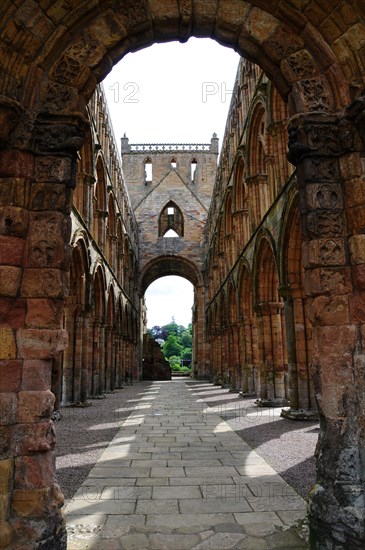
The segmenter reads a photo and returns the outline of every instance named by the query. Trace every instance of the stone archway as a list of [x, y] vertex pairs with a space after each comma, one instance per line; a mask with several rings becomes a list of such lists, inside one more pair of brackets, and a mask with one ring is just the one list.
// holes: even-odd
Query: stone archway
[[[141, 296], [144, 296], [145, 292], [151, 283], [160, 278], [166, 276], [173, 275], [181, 277], [189, 281], [194, 286], [194, 300], [192, 320], [193, 334], [193, 349], [192, 368], [196, 375], [204, 376], [204, 366], [206, 363], [206, 350], [204, 332], [204, 291], [202, 279], [202, 275], [197, 266], [192, 262], [181, 256], [172, 255], [170, 256], [161, 256], [150, 262], [145, 266], [141, 274], [139, 287]], [[199, 365], [199, 372], [197, 372], [197, 365]]]
[[[321, 420], [317, 483], [311, 495], [310, 511], [312, 548], [360, 548], [365, 539], [363, 518], [364, 510], [364, 349], [364, 204], [361, 159], [364, 155], [364, 39], [365, 9], [360, 1], [331, 3], [315, 10], [311, 2], [216, 0], [156, 2], [144, 0], [114, 0], [98, 4], [75, 0], [70, 3], [59, 0], [50, 5], [28, 1], [16, 5], [9, 1], [3, 6], [1, 50], [0, 109], [1, 240], [2, 258], [1, 378], [12, 382], [3, 386], [17, 407], [12, 420], [3, 427], [2, 471], [4, 476], [5, 514], [1, 530], [5, 546], [11, 548], [26, 541], [36, 547], [64, 548], [65, 542], [61, 512], [62, 498], [53, 478], [52, 450], [54, 439], [47, 389], [34, 394], [22, 382], [23, 373], [38, 360], [40, 369], [51, 368], [53, 358], [65, 345], [66, 338], [61, 328], [61, 313], [53, 306], [67, 295], [69, 262], [70, 206], [76, 171], [76, 152], [82, 146], [86, 121], [83, 110], [96, 85], [123, 55], [159, 41], [186, 40], [191, 36], [208, 36], [236, 50], [261, 66], [274, 82], [281, 95], [288, 100], [292, 119], [289, 132], [290, 159], [297, 167], [303, 231], [304, 284], [311, 311], [314, 347], [312, 374]], [[49, 313], [36, 323], [27, 314], [46, 300]], [[23, 466], [27, 472], [25, 486], [13, 485], [13, 471]], [[52, 254], [44, 253], [38, 243], [46, 235]], [[46, 464], [49, 476], [34, 476]], [[31, 417], [21, 412], [32, 409]]]

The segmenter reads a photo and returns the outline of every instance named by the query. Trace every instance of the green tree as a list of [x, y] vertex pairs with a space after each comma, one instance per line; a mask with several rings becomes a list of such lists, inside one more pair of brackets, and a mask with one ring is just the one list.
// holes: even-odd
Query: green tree
[[191, 348], [192, 346], [192, 336], [191, 334], [188, 330], [184, 330], [181, 335], [180, 341], [181, 345], [185, 348]]
[[163, 346], [163, 351], [165, 358], [169, 358], [173, 355], [179, 356], [180, 358], [183, 347], [180, 343], [179, 343], [177, 338], [174, 334], [170, 334], [165, 342]]
[[181, 358], [185, 360], [191, 360], [192, 358], [192, 349], [190, 348], [184, 348], [182, 354], [181, 353]]

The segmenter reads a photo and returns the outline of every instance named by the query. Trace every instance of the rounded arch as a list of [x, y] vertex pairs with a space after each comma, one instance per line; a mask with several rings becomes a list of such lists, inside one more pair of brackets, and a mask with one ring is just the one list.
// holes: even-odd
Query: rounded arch
[[179, 256], [174, 256], [164, 256], [150, 261], [144, 268], [141, 274], [140, 283], [141, 295], [143, 295], [150, 284], [161, 277], [169, 275], [175, 275], [183, 277], [192, 283], [194, 287], [201, 286], [202, 284], [202, 279], [201, 274], [196, 266], [188, 260]]
[[[5, 63], [8, 78], [1, 78], [0, 92], [6, 96], [33, 107], [36, 100], [50, 103], [54, 109], [59, 107], [54, 97], [57, 86], [72, 86], [89, 100], [96, 83], [101, 81], [115, 64], [129, 52], [138, 50], [154, 43], [174, 40], [185, 41], [191, 36], [209, 37], [226, 46], [235, 48], [239, 54], [260, 65], [285, 98], [293, 91], [293, 112], [306, 110], [339, 109], [349, 103], [350, 87], [360, 92], [363, 85], [356, 49], [350, 40], [341, 42], [341, 55], [336, 56], [336, 36], [325, 27], [319, 32], [316, 10], [307, 10], [305, 2], [296, 6], [284, 0], [279, 11], [276, 4], [255, 0], [240, 2], [228, 0], [209, 10], [204, 0], [197, 0], [193, 3], [174, 3], [167, 12], [164, 3], [143, 2], [136, 8], [133, 2], [115, 3], [111, 12], [109, 2], [102, 5], [75, 0], [72, 9], [61, 8], [53, 13], [43, 11], [42, 6], [36, 6], [36, 16], [46, 22], [45, 31], [38, 38], [38, 47], [29, 58], [23, 58], [23, 70], [19, 72], [19, 63]], [[22, 46], [25, 42], [27, 30], [20, 27], [18, 41], [4, 44], [4, 52], [11, 57], [18, 57]], [[354, 33], [364, 29], [362, 7], [352, 4], [351, 28]], [[329, 3], [321, 7], [323, 20], [328, 16], [343, 21], [339, 4], [334, 7]], [[312, 85], [321, 87], [323, 93], [314, 98], [305, 97], [302, 81], [312, 79]], [[20, 9], [3, 14], [4, 26], [11, 17], [22, 23], [25, 13]], [[43, 72], [43, 94], [32, 93], [37, 82], [42, 81], [36, 70]], [[75, 96], [70, 92], [69, 103], [77, 103]], [[27, 86], [24, 94], [18, 93]]]

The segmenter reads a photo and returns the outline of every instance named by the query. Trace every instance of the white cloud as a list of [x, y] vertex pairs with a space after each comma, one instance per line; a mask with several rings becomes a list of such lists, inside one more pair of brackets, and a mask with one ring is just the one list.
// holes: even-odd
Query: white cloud
[[152, 283], [148, 288], [145, 294], [147, 309], [147, 326], [150, 327], [157, 325], [162, 326], [169, 323], [173, 316], [177, 324], [182, 325], [186, 327], [192, 320], [193, 290], [193, 285], [184, 278], [175, 276], [167, 276], [159, 279]]
[[138, 52], [129, 54], [120, 62], [104, 80], [104, 84], [118, 145], [121, 137], [125, 131], [131, 143], [167, 142], [209, 142], [214, 131], [222, 141], [230, 100], [239, 58], [238, 54], [232, 50], [224, 47], [209, 39], [192, 38], [185, 44], [174, 42], [154, 45]]
[[[120, 147], [120, 139], [125, 132], [131, 143], [209, 143], [213, 133], [217, 132], [221, 145], [231, 97], [229, 91], [233, 88], [239, 57], [233, 50], [221, 46], [212, 40], [191, 38], [185, 45], [175, 42], [154, 45], [139, 52], [128, 54], [103, 81], [118, 147]], [[146, 292], [148, 311], [148, 326], [168, 324], [174, 315], [177, 323], [186, 326], [191, 321], [193, 297], [192, 285], [187, 281], [179, 277], [165, 277], [152, 284]]]

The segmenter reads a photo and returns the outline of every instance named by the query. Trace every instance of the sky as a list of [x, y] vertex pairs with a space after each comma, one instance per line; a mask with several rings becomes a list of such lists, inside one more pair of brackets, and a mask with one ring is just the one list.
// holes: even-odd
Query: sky
[[[103, 82], [116, 139], [119, 147], [122, 135], [126, 133], [130, 143], [209, 143], [213, 133], [217, 133], [221, 144], [223, 139], [224, 131], [239, 59], [239, 55], [232, 50], [221, 46], [213, 40], [192, 38], [185, 45], [177, 42], [157, 44], [135, 53], [128, 54], [116, 65]], [[163, 277], [152, 283], [146, 292], [147, 314], [147, 327], [168, 324], [174, 316], [177, 323], [186, 326], [191, 322], [191, 310], [193, 299], [193, 287], [188, 281], [180, 277]]]

